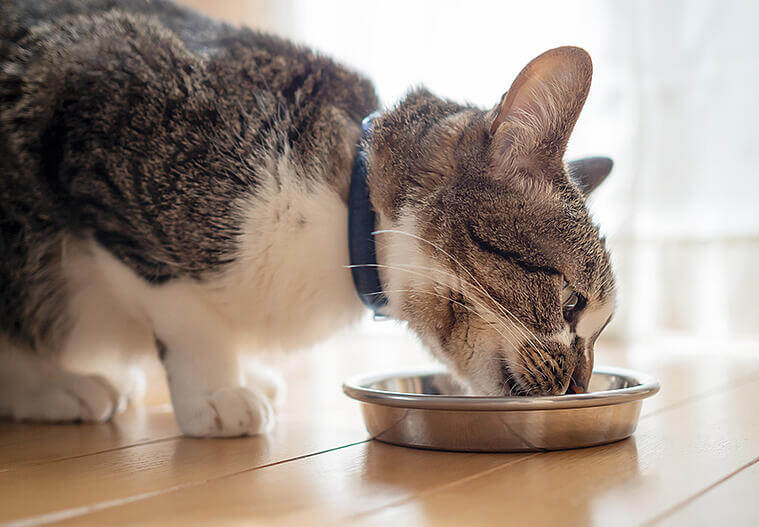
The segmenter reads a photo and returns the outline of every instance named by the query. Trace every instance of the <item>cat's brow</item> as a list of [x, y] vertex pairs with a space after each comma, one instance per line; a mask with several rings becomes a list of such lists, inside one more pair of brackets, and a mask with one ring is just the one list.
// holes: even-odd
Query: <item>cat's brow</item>
[[551, 275], [560, 275], [561, 273], [556, 269], [550, 266], [536, 264], [528, 261], [520, 253], [499, 247], [479, 236], [471, 226], [468, 227], [470, 237], [475, 244], [482, 250], [508, 260], [529, 272], [534, 273], [545, 273]]

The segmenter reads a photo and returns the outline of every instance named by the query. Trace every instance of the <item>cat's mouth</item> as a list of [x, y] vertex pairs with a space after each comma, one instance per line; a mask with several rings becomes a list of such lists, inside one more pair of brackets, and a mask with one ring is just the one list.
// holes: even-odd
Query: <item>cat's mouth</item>
[[588, 393], [590, 380], [592, 375], [593, 361], [593, 348], [592, 346], [584, 350], [580, 355], [580, 359], [573, 372], [571, 378], [566, 394], [579, 394]]
[[[568, 386], [564, 395], [577, 394], [583, 394], [588, 392], [588, 387], [590, 375], [588, 369], [579, 364], [575, 369], [572, 375]], [[505, 390], [505, 396], [516, 396], [525, 395], [526, 391], [521, 386], [505, 361], [501, 362], [501, 371], [503, 383]]]
[[571, 378], [569, 385], [567, 389], [566, 394], [582, 394], [587, 393], [587, 382], [582, 380], [580, 378], [576, 369]]

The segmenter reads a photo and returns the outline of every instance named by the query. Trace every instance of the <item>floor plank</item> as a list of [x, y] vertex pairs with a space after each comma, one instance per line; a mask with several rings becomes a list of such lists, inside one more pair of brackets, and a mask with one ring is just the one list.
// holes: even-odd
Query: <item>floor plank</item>
[[134, 408], [107, 425], [42, 426], [5, 423], [0, 424], [0, 483], [0, 522], [53, 513], [68, 508], [87, 507], [100, 502], [125, 499], [139, 495], [194, 483], [355, 443], [367, 439], [358, 406], [342, 394], [342, 379], [376, 368], [389, 368], [393, 363], [412, 369], [429, 363], [429, 357], [417, 346], [402, 338], [373, 339], [350, 338], [350, 346], [342, 345], [288, 357], [275, 357], [269, 362], [279, 362], [286, 378], [290, 380], [288, 401], [280, 411], [278, 426], [270, 437], [223, 440], [195, 440], [176, 437], [178, 432], [169, 407]]
[[[759, 447], [759, 419], [748, 402], [759, 392], [756, 364], [753, 383], [744, 377], [752, 372], [744, 363], [741, 368], [731, 366], [727, 357], [718, 364], [660, 360], [660, 377], [690, 377], [692, 381], [662, 395], [663, 405], [643, 418], [634, 438], [622, 443], [589, 449], [533, 455], [494, 455], [443, 453], [399, 448], [374, 442], [340, 449], [313, 457], [234, 475], [76, 518], [70, 523], [80, 525], [126, 524], [147, 521], [157, 524], [200, 524], [210, 521], [217, 525], [251, 521], [275, 525], [309, 520], [313, 524], [342, 520], [349, 524], [359, 521], [379, 525], [422, 523], [449, 525], [496, 523], [520, 510], [529, 515], [514, 518], [534, 524], [605, 525], [619, 512], [629, 525], [650, 518], [675, 503], [687, 499], [725, 471], [751, 458]], [[705, 391], [697, 379], [704, 366], [721, 383]], [[731, 387], [731, 379], [743, 379]]]
[[234, 525], [249, 522], [262, 525], [319, 525], [395, 501], [407, 498], [409, 494], [432, 490], [444, 484], [472, 477], [485, 471], [522, 461], [537, 454], [475, 454], [429, 451], [401, 448], [371, 441], [299, 460], [219, 479], [205, 485], [182, 489], [121, 507], [113, 508], [94, 514], [75, 517], [62, 525], [126, 525], [146, 522], [157, 525]]
[[491, 525], [507, 517], [516, 524], [545, 525], [639, 525], [656, 517], [674, 504], [684, 502], [727, 474], [759, 456], [759, 417], [754, 404], [759, 394], [759, 380], [724, 392], [710, 394], [643, 419], [632, 439], [616, 444], [594, 448], [543, 454], [467, 482], [465, 486], [455, 485], [425, 497], [383, 510], [362, 519], [361, 525], [390, 525], [409, 517], [424, 517], [425, 521], [437, 525]]
[[286, 422], [267, 437], [239, 438], [214, 441], [199, 439], [174, 439], [50, 463], [25, 466], [0, 473], [0, 495], [2, 499], [0, 521], [12, 521], [30, 516], [43, 515], [66, 509], [86, 507], [96, 503], [127, 498], [192, 484], [326, 450], [342, 445], [365, 440], [367, 436], [362, 427], [349, 423], [327, 428], [316, 428], [312, 422], [290, 423]]
[[43, 463], [91, 454], [178, 437], [181, 433], [177, 427], [170, 406], [148, 408], [135, 404], [124, 413], [105, 425], [78, 424], [60, 425], [40, 425], [0, 422], [0, 472], [29, 463]]
[[[154, 406], [132, 405], [125, 414], [117, 416], [112, 422], [104, 425], [35, 425], [0, 422], [0, 472], [14, 466], [30, 463], [42, 463], [127, 447], [177, 437], [180, 433], [174, 422], [161, 378], [162, 372], [152, 371], [150, 378], [152, 387], [148, 401]], [[644, 350], [601, 345], [598, 361], [604, 364], [620, 365], [644, 371], [656, 372], [660, 379], [662, 387], [660, 394], [646, 403], [642, 415], [657, 412], [671, 405], [681, 404], [684, 399], [753, 379], [759, 370], [753, 357], [732, 356], [716, 371], [712, 366], [713, 355], [709, 358], [663, 353], [654, 355]], [[391, 364], [421, 365], [427, 362], [426, 356], [419, 350], [405, 343], [398, 343], [394, 350], [382, 354], [365, 356], [357, 361], [350, 352], [343, 350], [319, 350], [293, 358], [280, 359], [280, 366], [288, 379], [309, 379], [308, 383], [291, 383], [289, 404], [279, 412], [283, 415], [294, 415], [300, 412], [334, 411], [338, 408], [347, 413], [354, 405], [342, 396], [339, 386], [342, 379], [358, 372], [384, 367], [389, 368]], [[321, 364], [336, 364], [336, 371], [330, 372], [318, 379]], [[342, 363], [359, 363], [347, 368]], [[359, 344], [358, 349], [367, 349]], [[406, 351], [405, 358], [399, 357]]]
[[[174, 422], [162, 369], [157, 360], [142, 362], [148, 369], [148, 394], [141, 403], [132, 404], [125, 414], [116, 416], [109, 424], [87, 425], [50, 425], [22, 424], [0, 421], [0, 472], [14, 466], [71, 458], [177, 437], [180, 433]], [[267, 356], [266, 361], [281, 372], [289, 382], [288, 401], [278, 414], [294, 417], [298, 415], [327, 412], [334, 420], [348, 412], [351, 419], [355, 418], [355, 406], [342, 395], [341, 383], [345, 378], [377, 368], [404, 367], [412, 368], [430, 364], [430, 358], [417, 343], [398, 335], [379, 339], [368, 337], [343, 336], [307, 353]]]
[[[419, 498], [433, 495], [458, 482], [484, 480], [483, 472], [498, 473], [502, 464], [534, 466], [538, 459], [529, 456], [448, 454], [402, 449], [374, 443], [349, 446], [366, 438], [357, 405], [341, 394], [340, 383], [346, 378], [361, 372], [391, 369], [416, 368], [430, 362], [418, 344], [401, 335], [381, 338], [354, 335], [333, 341], [312, 352], [276, 360], [290, 383], [290, 399], [279, 413], [280, 423], [272, 437], [214, 441], [179, 438], [168, 406], [136, 407], [109, 425], [87, 426], [40, 426], [0, 423], [0, 522], [23, 519], [29, 523], [73, 516], [96, 524], [112, 510], [145, 522], [154, 515], [141, 506], [185, 496], [207, 496], [197, 517], [209, 520], [208, 514], [247, 521], [259, 515], [272, 519], [276, 508], [267, 508], [265, 495], [278, 504], [293, 500], [301, 505], [296, 512], [304, 522], [310, 516], [338, 519], [407, 500], [425, 502]], [[675, 346], [621, 346], [599, 345], [597, 362], [647, 371], [661, 378], [662, 391], [643, 405], [643, 422], [657, 421], [732, 390], [748, 386], [759, 377], [759, 362], [755, 353], [716, 354], [710, 343], [689, 343], [683, 350]], [[587, 471], [587, 463], [639, 455], [641, 436], [652, 442], [663, 429], [641, 427], [632, 445], [638, 445], [632, 453], [626, 443], [592, 450], [574, 464]], [[327, 493], [336, 504], [326, 508], [305, 498]], [[283, 488], [267, 490], [256, 482], [259, 477]], [[294, 518], [286, 507], [277, 514], [284, 523]], [[301, 489], [305, 499], [299, 503], [290, 489]], [[353, 489], [355, 493], [333, 494], [330, 489]], [[548, 465], [563, 467], [562, 454]], [[409, 506], [400, 508], [413, 517], [417, 510]], [[703, 424], [686, 422], [697, 433]], [[415, 471], [431, 475], [423, 477], [413, 480]], [[152, 396], [150, 402], [158, 404], [166, 400]], [[383, 482], [383, 465], [389, 478]], [[370, 475], [360, 472], [372, 466]], [[312, 489], [308, 485], [321, 485], [323, 489]]]
[[759, 456], [749, 465], [725, 480], [719, 482], [696, 497], [655, 521], [651, 525], [673, 527], [687, 525], [719, 525], [736, 526], [740, 525], [751, 526], [759, 525], [759, 460]]

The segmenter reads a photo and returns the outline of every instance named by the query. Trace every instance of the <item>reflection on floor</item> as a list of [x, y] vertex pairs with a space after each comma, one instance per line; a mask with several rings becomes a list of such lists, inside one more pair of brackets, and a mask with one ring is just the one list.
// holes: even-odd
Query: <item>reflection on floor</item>
[[506, 523], [537, 525], [638, 525], [649, 522], [677, 525], [718, 521], [732, 525], [755, 525], [759, 514], [755, 493], [759, 477], [759, 415], [754, 406], [759, 394], [759, 343], [714, 344], [675, 339], [632, 345], [598, 344], [598, 364], [632, 367], [660, 377], [662, 392], [645, 403], [639, 427], [632, 439], [605, 446], [562, 452], [514, 454], [465, 454], [406, 449], [371, 441], [366, 435], [357, 405], [341, 393], [340, 382], [348, 376], [373, 370], [420, 367], [431, 361], [410, 338], [402, 334], [377, 336], [344, 335], [313, 351], [295, 356], [274, 358], [291, 384], [288, 401], [279, 413], [279, 425], [269, 437], [222, 440], [183, 439], [174, 425], [159, 372], [151, 376], [149, 397], [106, 426], [41, 426], [0, 423], [0, 522], [22, 522], [23, 526], [54, 522], [73, 525], [153, 524], [162, 525], [315, 525], [330, 524], [359, 525], [502, 525]]

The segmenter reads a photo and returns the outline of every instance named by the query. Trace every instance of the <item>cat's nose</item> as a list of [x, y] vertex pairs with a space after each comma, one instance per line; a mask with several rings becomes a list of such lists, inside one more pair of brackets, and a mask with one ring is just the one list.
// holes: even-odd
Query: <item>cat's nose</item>
[[592, 346], [588, 346], [582, 350], [577, 364], [571, 376], [566, 394], [576, 394], [587, 393], [592, 372], [593, 366], [593, 359], [594, 351]]

